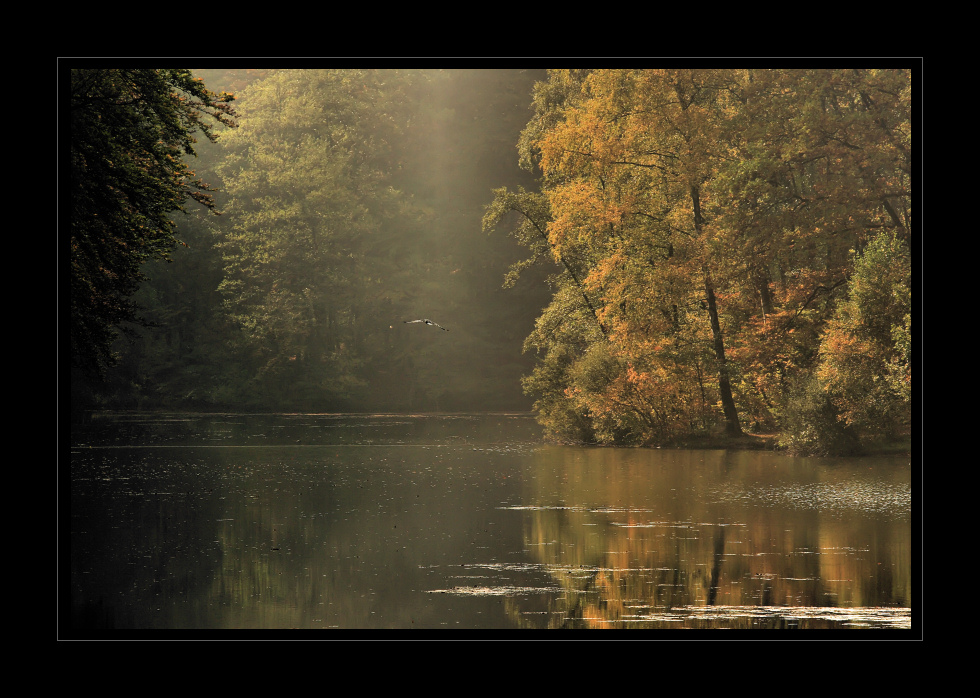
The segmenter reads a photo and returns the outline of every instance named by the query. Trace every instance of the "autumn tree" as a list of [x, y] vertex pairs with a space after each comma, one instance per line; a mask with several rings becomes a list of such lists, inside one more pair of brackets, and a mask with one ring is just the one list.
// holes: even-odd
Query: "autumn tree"
[[586, 350], [587, 364], [574, 373], [587, 384], [566, 386], [565, 396], [579, 400], [587, 414], [619, 425], [605, 433], [626, 430], [641, 440], [662, 439], [705, 419], [717, 398], [730, 434], [741, 433], [732, 392], [716, 298], [710, 224], [714, 212], [705, 194], [719, 131], [723, 125], [721, 74], [683, 71], [598, 71], [587, 74], [554, 70], [550, 85], [538, 88], [538, 112], [522, 138], [522, 157], [541, 168], [550, 218], [547, 224], [547, 246], [601, 329], [603, 348]]
[[114, 362], [112, 343], [119, 323], [138, 320], [132, 297], [143, 278], [143, 263], [152, 258], [165, 258], [178, 242], [171, 213], [182, 211], [189, 198], [212, 210], [215, 206], [208, 185], [195, 176], [184, 156], [195, 156], [195, 134], [200, 133], [210, 140], [215, 140], [214, 122], [233, 126], [232, 95], [212, 93], [186, 69], [99, 69], [77, 68], [71, 69], [69, 99], [71, 196], [70, 225], [70, 330], [72, 367], [98, 377]]
[[[803, 377], [814, 375], [823, 331], [847, 293], [853, 261], [848, 250], [861, 248], [883, 228], [907, 241], [913, 228], [911, 193], [910, 79], [907, 71], [845, 70], [672, 70], [552, 71], [536, 91], [536, 113], [522, 135], [519, 147], [523, 164], [538, 167], [543, 174], [537, 223], [514, 228], [532, 254], [527, 263], [547, 255], [565, 271], [557, 279], [554, 304], [541, 319], [593, 318], [588, 334], [569, 335], [539, 328], [528, 342], [545, 358], [527, 385], [548, 398], [540, 401], [556, 416], [562, 404], [581, 420], [560, 419], [561, 423], [587, 424], [602, 440], [662, 442], [690, 430], [704, 430], [720, 417], [729, 435], [740, 435], [745, 415], [755, 428], [771, 427], [790, 410], [786, 398]], [[514, 202], [532, 200], [527, 193], [498, 192], [492, 212], [521, 210]], [[900, 383], [901, 363], [891, 362], [889, 375]]]
[[[716, 179], [719, 193], [730, 202], [719, 222], [733, 263], [729, 286], [729, 325], [733, 329], [732, 354], [741, 371], [741, 405], [755, 420], [771, 423], [776, 416], [789, 431], [807, 423], [798, 414], [807, 394], [816, 402], [803, 410], [823, 415], [825, 398], [813, 383], [823, 331], [848, 293], [854, 261], [853, 250], [862, 248], [881, 231], [890, 231], [899, 239], [910, 242], [914, 225], [912, 210], [911, 72], [907, 70], [748, 70], [735, 92], [731, 157], [724, 162]], [[836, 416], [818, 417], [832, 426]], [[835, 428], [816, 429], [832, 435]]]

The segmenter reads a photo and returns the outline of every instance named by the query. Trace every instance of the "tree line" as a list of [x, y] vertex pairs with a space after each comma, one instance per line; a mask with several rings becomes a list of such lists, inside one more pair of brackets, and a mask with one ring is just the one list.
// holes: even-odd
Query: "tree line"
[[[912, 71], [899, 69], [436, 71], [414, 70], [77, 70], [71, 70], [71, 301], [72, 399], [87, 408], [153, 406], [211, 409], [406, 410], [494, 409], [522, 404], [517, 377], [546, 430], [557, 438], [612, 444], [677, 444], [702, 435], [780, 432], [783, 445], [799, 453], [852, 453], [863, 439], [894, 436], [911, 419]], [[434, 338], [400, 322], [439, 311], [433, 319], [458, 331]], [[214, 93], [204, 83], [236, 91]]]

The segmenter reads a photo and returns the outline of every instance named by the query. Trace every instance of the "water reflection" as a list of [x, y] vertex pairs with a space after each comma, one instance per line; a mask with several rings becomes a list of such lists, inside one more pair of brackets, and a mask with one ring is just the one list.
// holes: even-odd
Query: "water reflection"
[[130, 628], [300, 628], [911, 627], [911, 492], [909, 459], [796, 460], [768, 453], [556, 447], [535, 443], [536, 427], [525, 416], [287, 415], [157, 415], [108, 419], [73, 434], [71, 461], [71, 581], [73, 621], [79, 626]]
[[[661, 612], [712, 605], [731, 607], [911, 607], [911, 494], [907, 464], [898, 459], [839, 461], [796, 459], [755, 452], [642, 451], [615, 449], [545, 449], [537, 458], [536, 476], [529, 480], [526, 541], [530, 555], [551, 570], [565, 593], [555, 597], [548, 627], [594, 627], [677, 622], [676, 616], [666, 620]], [[733, 627], [763, 625], [755, 612], [738, 619], [730, 612], [723, 617], [711, 616], [712, 624]], [[759, 495], [775, 488], [797, 494], [782, 501]], [[830, 620], [816, 615], [805, 622], [825, 621], [832, 626], [845, 621], [840, 613]], [[884, 500], [864, 496], [869, 488], [889, 494]], [[706, 615], [696, 614], [697, 624], [704, 624]]]

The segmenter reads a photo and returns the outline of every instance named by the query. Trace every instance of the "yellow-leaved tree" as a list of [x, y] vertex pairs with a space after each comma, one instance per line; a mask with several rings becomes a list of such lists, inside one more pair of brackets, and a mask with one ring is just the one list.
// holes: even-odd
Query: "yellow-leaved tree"
[[[792, 390], [815, 373], [823, 330], [845, 297], [854, 260], [848, 250], [859, 249], [882, 228], [908, 241], [911, 229], [910, 78], [907, 71], [839, 70], [556, 70], [535, 90], [535, 114], [522, 135], [519, 148], [523, 164], [541, 169], [541, 193], [497, 191], [484, 225], [502, 225], [507, 211], [523, 214], [514, 234], [532, 250], [531, 260], [550, 258], [557, 264], [554, 298], [525, 347], [537, 352], [541, 361], [525, 387], [539, 396], [538, 417], [555, 432], [607, 442], [664, 443], [720, 426], [728, 436], [741, 436], [744, 422], [762, 430], [786, 422]], [[902, 368], [893, 361], [889, 370], [894, 383]]]

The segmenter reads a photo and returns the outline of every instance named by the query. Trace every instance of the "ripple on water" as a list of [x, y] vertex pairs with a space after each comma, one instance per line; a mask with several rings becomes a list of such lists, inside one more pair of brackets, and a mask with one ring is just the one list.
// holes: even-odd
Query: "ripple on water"
[[763, 623], [779, 620], [791, 625], [803, 621], [826, 621], [843, 627], [897, 629], [912, 629], [912, 612], [911, 608], [895, 607], [794, 607], [770, 606], [733, 606], [715, 605], [711, 606], [685, 606], [666, 610], [656, 609], [643, 610], [620, 619], [633, 623], [653, 622], [658, 623], [679, 623], [695, 620], [719, 623], [741, 620]]
[[752, 506], [774, 507], [781, 506], [797, 509], [813, 509], [823, 511], [857, 511], [878, 516], [885, 515], [900, 517], [911, 515], [911, 484], [905, 483], [892, 485], [888, 483], [853, 481], [837, 483], [800, 483], [750, 488], [730, 486], [714, 493], [716, 499], [723, 502], [739, 502]]

